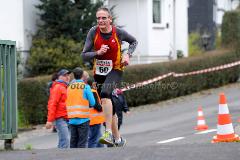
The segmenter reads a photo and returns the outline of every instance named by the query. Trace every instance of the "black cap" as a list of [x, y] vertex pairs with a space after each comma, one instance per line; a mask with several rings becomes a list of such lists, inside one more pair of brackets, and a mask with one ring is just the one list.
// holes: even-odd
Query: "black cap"
[[58, 76], [62, 76], [66, 74], [70, 74], [72, 72], [66, 69], [62, 69], [58, 72]]

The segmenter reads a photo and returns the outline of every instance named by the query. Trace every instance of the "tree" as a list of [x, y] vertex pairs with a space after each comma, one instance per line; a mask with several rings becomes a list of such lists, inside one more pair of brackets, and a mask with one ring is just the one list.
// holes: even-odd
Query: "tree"
[[81, 50], [82, 52], [83, 44], [79, 43], [71, 39], [61, 37], [59, 38], [53, 38], [50, 42], [45, 39], [34, 39], [33, 42], [33, 46], [30, 51], [31, 53], [30, 58], [29, 56], [27, 65], [28, 63], [27, 69], [30, 71], [31, 75], [29, 76], [34, 76], [46, 74], [51, 74], [62, 68], [72, 69], [76, 67], [82, 67], [83, 64], [80, 55]]
[[39, 24], [39, 30], [36, 35], [38, 37], [49, 39], [61, 37], [61, 36], [72, 39], [76, 41], [81, 41], [85, 40], [87, 32], [90, 28], [92, 26], [96, 24], [96, 19], [95, 15], [97, 8], [103, 5], [103, 1], [98, 0], [96, 3], [92, 3], [92, 1], [88, 0], [77, 0], [73, 1], [69, 0], [40, 0], [42, 3], [36, 6], [40, 11], [40, 18], [43, 24]]
[[41, 24], [38, 24], [39, 28], [39, 29], [35, 37], [33, 38], [43, 38], [50, 39], [54, 38], [59, 37], [66, 32], [66, 28], [64, 26], [64, 20], [66, 16], [70, 11], [71, 10], [70, 5], [71, 5], [71, 1], [67, 0], [60, 0], [62, 1], [56, 0], [40, 0], [41, 2], [40, 4], [35, 7], [40, 10], [40, 14]]
[[89, 30], [92, 26], [96, 24], [96, 15], [95, 15], [97, 8], [103, 5], [103, 1], [99, 0], [94, 3], [90, 0], [40, 0], [42, 3], [36, 6], [40, 11], [41, 24], [39, 24], [39, 29], [37, 33], [33, 38], [33, 44], [30, 51], [30, 56], [27, 62], [27, 68], [29, 71], [29, 76], [35, 76], [41, 74], [50, 74], [57, 70], [57, 69], [65, 67], [70, 69], [77, 66], [83, 66], [83, 63], [80, 58], [80, 54], [82, 50], [84, 41]]

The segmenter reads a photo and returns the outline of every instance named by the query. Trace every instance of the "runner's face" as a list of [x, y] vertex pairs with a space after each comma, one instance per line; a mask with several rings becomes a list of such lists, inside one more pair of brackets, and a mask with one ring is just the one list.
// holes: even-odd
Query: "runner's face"
[[111, 26], [112, 20], [112, 19], [108, 13], [107, 11], [101, 10], [96, 13], [97, 23], [100, 29], [105, 30], [109, 30]]

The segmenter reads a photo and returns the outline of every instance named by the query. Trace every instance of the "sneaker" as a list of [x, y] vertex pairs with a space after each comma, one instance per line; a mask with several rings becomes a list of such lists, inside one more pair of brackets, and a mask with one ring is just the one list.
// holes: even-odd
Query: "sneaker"
[[108, 149], [109, 148], [114, 147], [116, 147], [115, 144], [107, 144]]
[[99, 140], [99, 143], [103, 144], [112, 145], [114, 144], [113, 139], [113, 137], [111, 133], [107, 131], [105, 131], [103, 135]]
[[114, 143], [116, 147], [124, 147], [126, 144], [126, 139], [123, 139], [121, 136], [121, 141], [117, 143], [117, 142]]

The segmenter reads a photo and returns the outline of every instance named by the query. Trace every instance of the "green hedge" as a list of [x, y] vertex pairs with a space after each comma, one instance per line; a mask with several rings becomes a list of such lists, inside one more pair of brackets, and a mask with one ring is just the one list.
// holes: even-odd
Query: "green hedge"
[[[136, 106], [144, 104], [152, 103], [176, 97], [185, 95], [205, 89], [212, 88], [237, 81], [239, 74], [239, 67], [235, 67], [233, 68], [224, 70], [210, 73], [190, 76], [186, 77], [176, 78], [170, 77], [156, 83], [128, 91], [125, 92], [128, 103], [131, 106]], [[206, 54], [202, 56], [198, 57], [188, 58], [182, 59], [175, 61], [163, 63], [158, 63], [145, 65], [141, 65], [131, 66], [125, 71], [124, 78], [124, 82], [133, 84], [134, 83], [150, 79], [170, 72], [174, 72], [178, 73], [187, 72], [203, 69], [240, 60], [240, 53], [213, 53], [211, 54]]]
[[[233, 68], [224, 70], [205, 74], [191, 76], [179, 78], [170, 77], [154, 84], [147, 85], [146, 87], [139, 88], [128, 91], [125, 92], [129, 106], [135, 106], [152, 103], [176, 97], [185, 95], [205, 89], [210, 88], [217, 87], [229, 83], [236, 82], [238, 78], [239, 74], [239, 67], [235, 67]], [[139, 65], [129, 66], [126, 70], [124, 74], [124, 79], [123, 84], [131, 84], [156, 77], [163, 74], [171, 72], [181, 73], [182, 72], [188, 72], [196, 70], [203, 69], [224, 64], [235, 61], [240, 59], [239, 53], [228, 53], [216, 53], [206, 54], [200, 57], [186, 58], [180, 59], [180, 60], [163, 63], [158, 63], [143, 65]], [[46, 84], [50, 79], [49, 75], [44, 77], [29, 78], [19, 81], [18, 86], [18, 95], [19, 107], [20, 111], [25, 113], [24, 120], [28, 123], [32, 124], [45, 123], [46, 119], [47, 106], [47, 102], [48, 98], [46, 92]]]
[[19, 120], [24, 124], [26, 125], [31, 124], [39, 124], [44, 123], [46, 122], [47, 108], [47, 103], [48, 99], [47, 92], [47, 83], [51, 78], [51, 76], [42, 76], [44, 77], [39, 77], [23, 79], [18, 82], [18, 105], [19, 115], [21, 115]]
[[222, 26], [222, 42], [223, 46], [227, 47], [231, 47], [235, 48], [239, 47], [240, 41], [240, 12], [238, 11], [230, 11], [232, 12], [227, 12], [224, 14]]

